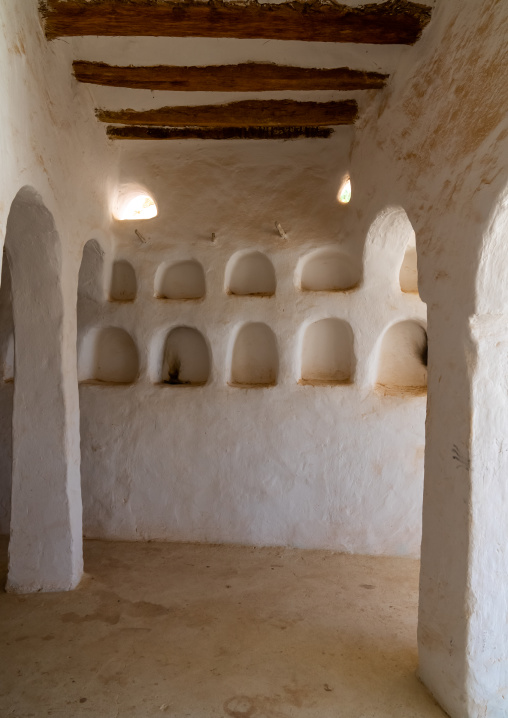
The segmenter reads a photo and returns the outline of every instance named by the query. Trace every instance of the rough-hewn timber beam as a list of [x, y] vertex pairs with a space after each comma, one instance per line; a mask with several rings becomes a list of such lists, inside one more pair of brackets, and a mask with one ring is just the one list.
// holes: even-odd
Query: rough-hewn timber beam
[[130, 126], [125, 127], [108, 126], [107, 131], [108, 136], [115, 140], [125, 139], [130, 140], [174, 140], [191, 139], [212, 140], [257, 139], [283, 140], [303, 138], [328, 138], [333, 132], [333, 128], [311, 127], [276, 127], [272, 126], [243, 128], [225, 127], [209, 127], [203, 128], [195, 127], [181, 128]]
[[289, 126], [323, 126], [353, 124], [357, 117], [357, 103], [353, 100], [320, 103], [312, 102], [299, 102], [291, 100], [249, 100], [218, 105], [178, 106], [140, 111], [129, 109], [114, 111], [100, 109], [95, 112], [100, 121], [115, 124], [184, 127], [234, 127]]
[[279, 91], [289, 90], [296, 91], [330, 90], [343, 91], [379, 89], [385, 86], [388, 75], [351, 69], [346, 67], [341, 68], [325, 69], [284, 66], [271, 63], [247, 63], [235, 65], [186, 67], [187, 66], [113, 66], [98, 62], [74, 61], [73, 68], [75, 77], [78, 81], [98, 85], [142, 89], [182, 91], [248, 92]]
[[431, 8], [405, 0], [388, 0], [382, 4], [373, 3], [358, 7], [322, 2], [295, 2], [278, 4], [247, 2], [243, 4], [213, 0], [204, 3], [191, 0], [184, 3], [161, 0], [46, 0], [41, 9], [44, 19], [47, 39], [68, 36], [100, 35], [105, 36], [145, 36], [254, 38], [330, 42], [344, 42], [386, 44], [414, 44], [431, 17]]

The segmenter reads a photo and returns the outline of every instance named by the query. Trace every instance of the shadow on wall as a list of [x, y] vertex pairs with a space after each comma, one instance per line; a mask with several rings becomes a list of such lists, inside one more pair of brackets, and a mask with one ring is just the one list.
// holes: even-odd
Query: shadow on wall
[[12, 430], [14, 359], [14, 330], [12, 309], [11, 280], [11, 275], [7, 258], [5, 253], [3, 257], [0, 291], [0, 358], [2, 369], [2, 375], [0, 379], [0, 534], [9, 534], [10, 526], [12, 479]]

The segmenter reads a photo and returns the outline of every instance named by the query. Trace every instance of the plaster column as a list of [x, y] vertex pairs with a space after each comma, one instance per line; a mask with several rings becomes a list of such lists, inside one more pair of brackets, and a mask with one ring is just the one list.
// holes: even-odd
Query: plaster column
[[6, 247], [11, 270], [15, 343], [15, 376], [14, 383], [12, 500], [8, 582], [6, 590], [14, 592], [55, 591], [74, 589], [82, 576], [82, 515], [80, 485], [79, 435], [79, 409], [76, 374], [75, 339], [68, 313], [75, 312], [75, 301], [64, 301], [62, 269], [62, 249], [52, 216], [32, 189], [24, 187], [14, 200], [7, 224]]
[[452, 718], [506, 718], [508, 711], [508, 318], [488, 315], [468, 317], [466, 309], [458, 310], [460, 303], [456, 300], [452, 308], [437, 304], [429, 307], [428, 325], [429, 347], [429, 383], [418, 642], [419, 646], [419, 676]]

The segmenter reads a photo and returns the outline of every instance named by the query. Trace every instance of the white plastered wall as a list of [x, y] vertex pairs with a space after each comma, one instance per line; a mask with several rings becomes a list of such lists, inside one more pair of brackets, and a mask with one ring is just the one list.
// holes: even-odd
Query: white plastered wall
[[[353, 130], [338, 128], [333, 139], [278, 142], [165, 143], [162, 147], [133, 142], [122, 151], [120, 183], [138, 182], [152, 193], [160, 212], [155, 220], [114, 222], [115, 258], [129, 261], [136, 271], [138, 293], [134, 302], [98, 302], [94, 326], [121, 326], [133, 336], [140, 353], [140, 378], [131, 386], [81, 385], [82, 470], [85, 535], [106, 538], [191, 540], [323, 547], [360, 553], [417, 555], [419, 550], [424, 438], [425, 397], [384, 397], [374, 389], [382, 333], [394, 322], [412, 319], [425, 323], [426, 308], [418, 296], [401, 293], [398, 276], [411, 228], [396, 219], [405, 214], [399, 207], [387, 208], [372, 226], [367, 242], [362, 229], [346, 229], [348, 217], [359, 210], [356, 197], [348, 207], [337, 203], [337, 189], [349, 166], [348, 156]], [[332, 316], [348, 321], [354, 333], [355, 371], [351, 386], [300, 386], [302, 339], [309, 323]], [[278, 383], [275, 387], [248, 390], [229, 386], [234, 339], [240, 328], [247, 322], [265, 322], [275, 334], [279, 355]], [[204, 387], [161, 385], [160, 368], [165, 337], [176, 326], [195, 327], [206, 338], [212, 357], [211, 378]], [[344, 292], [302, 292], [299, 287], [300, 259], [317, 248], [342, 248], [363, 277], [355, 290]], [[228, 296], [225, 270], [232, 255], [248, 249], [265, 253], [275, 268], [277, 285], [274, 297]], [[191, 259], [202, 263], [206, 278], [206, 297], [191, 301], [157, 299], [154, 284], [159, 266]], [[278, 222], [288, 237], [283, 240], [274, 224]], [[85, 355], [90, 334], [84, 334], [82, 348]], [[141, 243], [135, 229], [147, 240]]]

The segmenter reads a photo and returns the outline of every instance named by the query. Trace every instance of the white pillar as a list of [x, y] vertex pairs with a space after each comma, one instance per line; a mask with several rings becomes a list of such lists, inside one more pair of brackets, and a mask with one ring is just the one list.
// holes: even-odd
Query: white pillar
[[79, 583], [82, 573], [82, 516], [80, 482], [79, 430], [79, 406], [75, 368], [75, 338], [69, 330], [68, 312], [75, 312], [75, 302], [64, 302], [62, 274], [62, 249], [52, 216], [32, 189], [24, 187], [14, 200], [7, 224], [6, 247], [11, 270], [15, 340], [15, 374], [14, 383], [12, 501], [7, 591], [19, 592], [71, 590]]
[[419, 647], [419, 676], [452, 718], [506, 718], [508, 714], [508, 316], [476, 316], [469, 320], [466, 310], [458, 317], [457, 305], [454, 312], [429, 307], [429, 380], [422, 553], [418, 639]]

